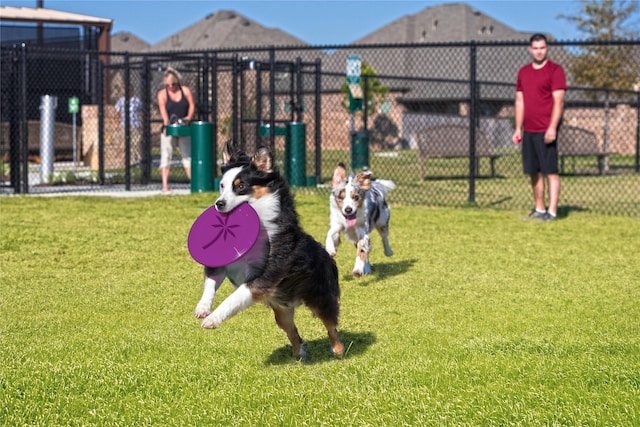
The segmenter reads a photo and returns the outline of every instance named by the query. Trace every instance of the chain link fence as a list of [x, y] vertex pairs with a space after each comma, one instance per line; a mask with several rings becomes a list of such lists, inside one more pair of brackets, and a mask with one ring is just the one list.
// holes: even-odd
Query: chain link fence
[[[522, 168], [519, 147], [511, 143], [514, 126], [515, 77], [519, 68], [530, 61], [526, 42], [280, 47], [194, 52], [114, 53], [22, 47], [2, 48], [0, 178], [3, 192], [20, 193], [160, 189], [160, 132], [162, 125], [156, 99], [158, 90], [163, 90], [163, 73], [169, 65], [178, 70], [196, 98], [196, 120], [213, 123], [214, 158], [228, 139], [251, 151], [257, 144], [269, 144], [296, 191], [328, 193], [333, 170], [338, 163], [371, 169], [375, 177], [394, 180], [398, 187], [389, 197], [392, 203], [439, 206], [480, 206], [528, 211], [532, 204], [531, 188]], [[559, 141], [561, 182], [560, 214], [574, 210], [640, 216], [640, 155], [639, 116], [640, 92], [605, 89], [580, 83], [579, 61], [599, 48], [625, 55], [627, 71], [640, 76], [640, 41], [550, 43], [549, 57], [565, 67], [569, 84]], [[360, 59], [360, 93], [351, 92], [345, 78], [348, 59], [355, 55]], [[170, 177], [173, 187], [190, 187], [176, 151]], [[218, 177], [220, 168], [214, 167], [212, 181]]]

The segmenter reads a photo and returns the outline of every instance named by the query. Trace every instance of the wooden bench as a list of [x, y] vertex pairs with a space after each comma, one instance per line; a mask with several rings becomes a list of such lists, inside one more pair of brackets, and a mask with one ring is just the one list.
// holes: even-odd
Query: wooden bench
[[[72, 157], [73, 149], [73, 125], [59, 122], [54, 122], [54, 154], [58, 157]], [[27, 128], [28, 136], [28, 154], [38, 156], [40, 153], [41, 142], [40, 137], [40, 121], [34, 120], [29, 120]], [[2, 122], [2, 128], [0, 133], [2, 137], [1, 144], [8, 149], [10, 145], [10, 141], [9, 122]], [[82, 142], [81, 133], [82, 135], [82, 127], [76, 127], [76, 144], [78, 152], [80, 151]]]
[[[448, 124], [442, 124], [428, 127], [417, 133], [416, 140], [418, 147], [418, 155], [420, 179], [424, 180], [425, 175], [424, 170], [424, 164], [428, 158], [469, 158], [469, 127], [464, 125]], [[505, 155], [505, 153], [499, 153], [493, 147], [487, 132], [476, 128], [476, 158], [475, 173], [477, 177], [479, 173], [480, 158], [490, 158], [491, 176], [495, 178], [495, 160]]]
[[[578, 127], [566, 125], [562, 125], [559, 130], [557, 138], [558, 155], [560, 159], [560, 172], [564, 174], [564, 161], [565, 157], [587, 157], [592, 156], [597, 157], [598, 167], [598, 171], [601, 176], [604, 172], [604, 159], [609, 153], [602, 150], [599, 146], [597, 138], [594, 132]], [[574, 163], [574, 171], [575, 169], [575, 161]]]

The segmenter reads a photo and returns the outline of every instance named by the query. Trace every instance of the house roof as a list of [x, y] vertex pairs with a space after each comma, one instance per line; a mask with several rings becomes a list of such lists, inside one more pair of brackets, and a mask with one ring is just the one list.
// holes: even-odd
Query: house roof
[[406, 15], [355, 41], [354, 44], [391, 43], [422, 43], [515, 40], [527, 40], [532, 33], [519, 32], [504, 24], [464, 3], [455, 3], [428, 7], [413, 15]]
[[84, 27], [94, 27], [100, 29], [100, 34], [98, 38], [98, 50], [105, 51], [110, 51], [110, 31], [114, 20], [60, 11], [51, 9], [2, 6], [0, 9], [0, 21], [11, 22], [19, 22], [31, 24], [53, 24], [76, 25]]
[[[468, 97], [468, 83], [443, 82], [443, 80], [453, 80], [468, 81], [470, 68], [469, 48], [465, 46], [455, 46], [454, 43], [466, 43], [472, 41], [528, 41], [531, 33], [519, 32], [463, 3], [430, 6], [412, 15], [404, 16], [357, 40], [346, 49], [340, 49], [333, 54], [338, 64], [344, 64], [348, 53], [360, 53], [363, 61], [370, 65], [379, 75], [423, 78], [428, 76], [439, 81], [427, 82], [387, 81], [391, 88], [400, 84], [406, 92], [403, 100], [442, 99], [463, 98]], [[521, 46], [481, 47], [477, 48], [477, 76], [479, 80], [498, 82], [512, 82], [519, 68], [530, 60], [527, 51]], [[374, 49], [358, 49], [357, 45], [394, 44], [417, 44], [409, 48], [386, 49], [382, 55]], [[512, 87], [495, 91], [495, 98], [504, 98], [504, 91], [512, 98]], [[504, 64], [497, 68], [494, 64]]]
[[2, 6], [0, 9], [0, 20], [6, 21], [35, 23], [40, 22], [83, 25], [86, 24], [92, 25], [105, 24], [111, 25], [114, 20], [60, 11], [52, 9]]
[[132, 52], [137, 53], [147, 51], [151, 45], [144, 40], [129, 32], [119, 32], [111, 35], [111, 50], [114, 52]]
[[196, 50], [252, 47], [276, 45], [280, 46], [287, 45], [308, 45], [307, 43], [279, 29], [265, 27], [233, 11], [222, 10], [215, 13], [209, 14], [205, 18], [151, 46], [149, 50], [155, 52], [177, 50]]

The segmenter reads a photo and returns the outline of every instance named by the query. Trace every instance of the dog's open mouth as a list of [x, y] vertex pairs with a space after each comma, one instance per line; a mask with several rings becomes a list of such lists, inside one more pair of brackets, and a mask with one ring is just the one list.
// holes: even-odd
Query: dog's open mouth
[[355, 226], [357, 221], [357, 216], [356, 214], [352, 214], [350, 215], [344, 215], [345, 218], [348, 226], [351, 227]]

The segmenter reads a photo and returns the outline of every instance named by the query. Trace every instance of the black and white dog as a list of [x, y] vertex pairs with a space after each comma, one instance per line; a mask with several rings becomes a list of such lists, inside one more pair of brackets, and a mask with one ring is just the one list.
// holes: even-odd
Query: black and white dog
[[370, 235], [373, 229], [377, 229], [382, 239], [385, 256], [392, 256], [393, 252], [388, 242], [390, 214], [390, 208], [386, 202], [386, 195], [396, 187], [393, 181], [378, 179], [371, 181], [371, 171], [365, 170], [354, 177], [353, 173], [347, 176], [345, 165], [341, 163], [335, 169], [332, 181], [332, 191], [330, 197], [330, 228], [327, 234], [325, 246], [327, 251], [332, 257], [336, 255], [336, 248], [340, 242], [340, 233], [343, 232], [347, 240], [355, 244], [357, 248], [355, 263], [352, 274], [357, 277], [373, 272], [368, 258], [371, 250]]
[[[255, 209], [260, 220], [260, 234], [251, 251], [232, 264], [224, 267], [216, 268], [204, 267], [205, 278], [203, 295], [195, 310], [196, 317], [203, 318], [202, 328], [218, 328], [224, 320], [257, 303], [261, 302], [273, 309], [277, 325], [285, 332], [292, 346], [294, 357], [305, 358], [306, 354], [303, 341], [294, 323], [294, 310], [303, 303], [323, 322], [329, 337], [333, 354], [339, 357], [344, 354], [345, 348], [339, 338], [337, 329], [340, 306], [340, 289], [336, 264], [320, 244], [302, 230], [288, 184], [275, 167], [272, 153], [266, 148], [260, 147], [252, 158], [243, 153], [233, 152], [231, 145], [227, 144], [223, 158], [223, 174], [220, 184], [220, 195], [214, 205], [219, 212], [229, 212], [242, 203], [247, 202]], [[227, 276], [237, 289], [214, 310], [210, 312], [216, 290]]]

